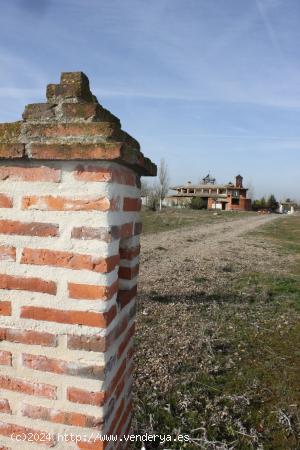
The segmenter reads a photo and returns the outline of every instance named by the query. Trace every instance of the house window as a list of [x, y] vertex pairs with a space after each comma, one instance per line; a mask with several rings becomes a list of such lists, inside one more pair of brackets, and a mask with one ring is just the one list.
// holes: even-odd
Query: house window
[[232, 198], [232, 205], [239, 205], [240, 203], [240, 202], [239, 198]]

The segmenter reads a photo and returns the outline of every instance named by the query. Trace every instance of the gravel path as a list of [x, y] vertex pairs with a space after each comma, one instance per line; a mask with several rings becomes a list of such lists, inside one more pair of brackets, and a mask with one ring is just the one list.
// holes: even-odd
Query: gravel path
[[[190, 295], [195, 294], [199, 291], [199, 277], [203, 277], [214, 284], [214, 279], [218, 276], [218, 284], [223, 283], [217, 273], [229, 271], [239, 272], [245, 268], [259, 270], [260, 265], [264, 265], [264, 261], [274, 258], [273, 252], [269, 245], [265, 247], [259, 240], [255, 242], [247, 240], [246, 234], [271, 221], [280, 219], [280, 216], [273, 215], [263, 216], [243, 216], [239, 219], [220, 223], [197, 226], [143, 236], [141, 240], [142, 251], [141, 256], [141, 266], [139, 280], [139, 294], [141, 298], [154, 292], [154, 295]], [[195, 278], [198, 278], [198, 282], [195, 283]]]

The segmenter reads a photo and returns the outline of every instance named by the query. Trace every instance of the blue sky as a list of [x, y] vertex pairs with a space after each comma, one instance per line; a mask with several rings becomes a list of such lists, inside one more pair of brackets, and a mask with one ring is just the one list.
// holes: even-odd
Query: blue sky
[[279, 197], [291, 197], [300, 199], [300, 2], [295, 0], [32, 0], [1, 1], [0, 34], [0, 122], [19, 120], [25, 104], [44, 100], [46, 83], [59, 81], [60, 71], [82, 70], [89, 76], [92, 89], [102, 104], [121, 118], [123, 128], [140, 141], [144, 153], [157, 163], [163, 157], [168, 163], [171, 181], [174, 185], [189, 180], [196, 182], [209, 171], [221, 182], [227, 182], [240, 172], [254, 187], [256, 197], [273, 192]]

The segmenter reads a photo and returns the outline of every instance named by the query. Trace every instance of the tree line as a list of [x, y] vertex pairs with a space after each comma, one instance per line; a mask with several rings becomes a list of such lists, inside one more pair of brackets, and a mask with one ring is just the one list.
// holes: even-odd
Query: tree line
[[279, 203], [273, 194], [272, 194], [268, 197], [262, 197], [261, 199], [257, 199], [252, 201], [252, 209], [255, 211], [261, 210], [265, 210], [266, 209], [274, 212], [278, 210], [279, 206]]

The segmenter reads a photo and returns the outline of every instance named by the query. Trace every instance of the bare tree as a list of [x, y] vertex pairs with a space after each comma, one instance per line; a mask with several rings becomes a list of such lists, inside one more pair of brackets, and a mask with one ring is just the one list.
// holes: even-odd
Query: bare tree
[[166, 196], [168, 192], [169, 188], [169, 181], [168, 168], [166, 163], [164, 159], [161, 159], [158, 174], [157, 194], [159, 199], [159, 201], [160, 211], [162, 208], [162, 203]]
[[254, 198], [255, 191], [254, 188], [252, 181], [253, 180], [249, 180], [247, 184], [246, 184], [248, 188], [248, 198], [253, 200]]
[[159, 198], [157, 189], [157, 185], [154, 185], [150, 188], [149, 193], [147, 206], [150, 210], [155, 211], [157, 210], [157, 206], [159, 202]]
[[156, 211], [159, 201], [157, 183], [154, 183], [150, 184], [146, 181], [142, 179], [141, 186], [141, 190], [142, 204], [151, 210]]
[[148, 202], [151, 189], [152, 189], [151, 187], [145, 179], [141, 180], [141, 196], [143, 200], [144, 198], [143, 204], [145, 204], [145, 206], [148, 206]]

